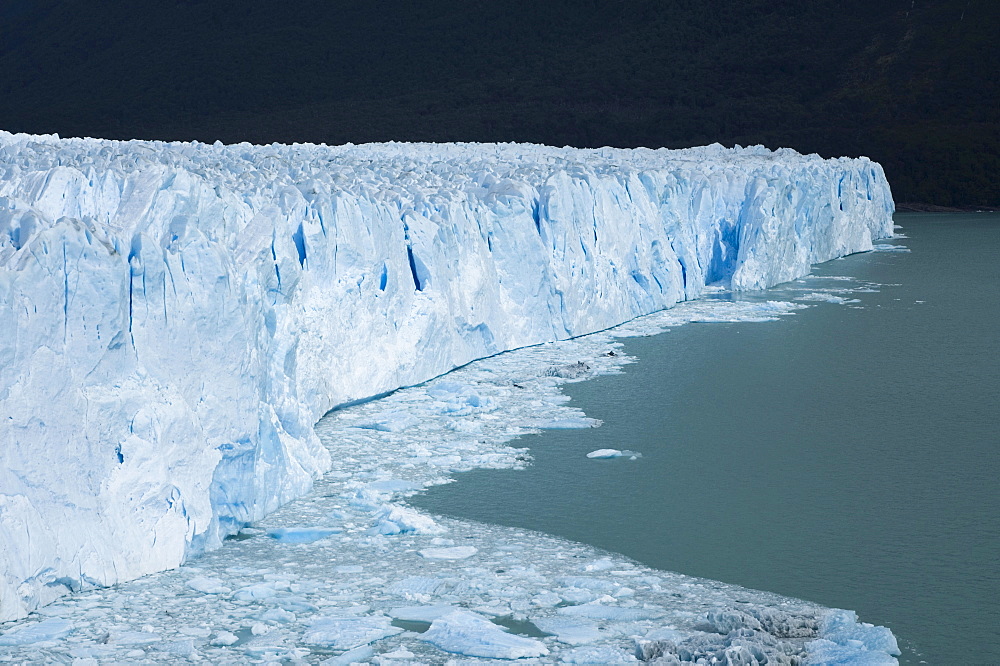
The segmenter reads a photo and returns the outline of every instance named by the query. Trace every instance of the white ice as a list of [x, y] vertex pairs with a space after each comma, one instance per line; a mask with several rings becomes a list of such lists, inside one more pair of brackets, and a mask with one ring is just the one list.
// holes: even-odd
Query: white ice
[[35, 623], [27, 624], [0, 635], [0, 646], [16, 646], [55, 640], [65, 637], [73, 631], [73, 625], [70, 621], [60, 618], [51, 618]]
[[[874, 240], [892, 235], [892, 201], [881, 167], [865, 158], [826, 160], [785, 149], [703, 147], [679, 151], [553, 148], [533, 145], [407, 144], [340, 146], [120, 142], [0, 133], [0, 332], [0, 443], [0, 620], [21, 617], [69, 591], [88, 589], [175, 567], [307, 491], [335, 462], [313, 428], [326, 410], [417, 384], [478, 358], [515, 348], [592, 333], [712, 291], [760, 289], [802, 276], [816, 262], [871, 248]], [[443, 383], [418, 406], [383, 406], [354, 421], [354, 432], [419, 433], [424, 408], [459, 420], [471, 414], [495, 415], [495, 396]], [[409, 449], [410, 463], [451, 471], [506, 463], [460, 447], [476, 440], [472, 434], [447, 455], [427, 439]], [[590, 360], [564, 359], [546, 365], [549, 381], [580, 380], [591, 374]], [[706, 310], [706, 322], [739, 316]], [[573, 423], [539, 418], [533, 425]], [[758, 308], [761, 319], [779, 315]]]
[[499, 659], [517, 659], [527, 657], [538, 657], [548, 654], [548, 649], [540, 641], [510, 634], [480, 615], [468, 611], [456, 610], [434, 620], [429, 629], [420, 637], [445, 651], [476, 657]]
[[[69, 662], [76, 658], [129, 663], [175, 663], [184, 659], [216, 664], [373, 661], [434, 664], [489, 659], [446, 652], [415, 631], [400, 631], [392, 622], [429, 624], [452, 612], [474, 613], [492, 626], [465, 633], [448, 630], [457, 647], [479, 642], [503, 646], [514, 639], [538, 642], [549, 654], [528, 658], [540, 663], [629, 661], [639, 645], [665, 641], [697, 655], [716, 654], [727, 640], [765, 647], [775, 641], [803, 660], [810, 654], [890, 655], [859, 641], [867, 627], [814, 604], [642, 567], [624, 558], [535, 533], [424, 515], [404, 502], [418, 489], [453, 480], [448, 468], [519, 468], [530, 460], [529, 451], [515, 447], [517, 437], [552, 422], [586, 418], [560, 391], [561, 384], [619, 371], [634, 360], [622, 352], [619, 337], [654, 334], [697, 320], [769, 321], [803, 312], [803, 306], [763, 295], [750, 300], [691, 301], [594, 335], [519, 350], [479, 361], [450, 374], [377, 400], [334, 411], [316, 427], [334, 467], [307, 496], [242, 530], [239, 537], [177, 569], [106, 589], [83, 591], [41, 609], [40, 615], [72, 624], [72, 634], [10, 647], [13, 659], [30, 662]], [[742, 636], [764, 628], [749, 612], [768, 618], [778, 611], [797, 620], [780, 626], [805, 626], [800, 639]], [[305, 526], [333, 527], [342, 531], [309, 543], [288, 543], [269, 535]], [[387, 412], [410, 414], [416, 422], [396, 431], [355, 427]], [[379, 526], [402, 514], [407, 524], [434, 524], [434, 531], [404, 530], [384, 535]], [[425, 558], [420, 551], [456, 548], [472, 555], [459, 559]], [[486, 409], [454, 410], [453, 395], [474, 395]], [[33, 618], [1, 630], [6, 637], [38, 621]], [[561, 378], [550, 369], [576, 367], [578, 371]], [[867, 283], [843, 280], [837, 286], [850, 290]], [[704, 632], [709, 622], [718, 630], [736, 634]], [[806, 283], [788, 289], [810, 289]]]
[[453, 547], [427, 548], [419, 551], [420, 555], [427, 559], [454, 560], [470, 558], [478, 552], [477, 548], [473, 546], [455, 546]]
[[598, 459], [606, 459], [623, 457], [627, 457], [634, 460], [642, 456], [637, 452], [627, 450], [607, 449], [600, 449], [598, 450], [592, 451], [586, 455], [587, 458]]
[[303, 635], [302, 642], [309, 645], [315, 645], [342, 650], [350, 650], [402, 632], [404, 630], [391, 626], [391, 619], [383, 616], [372, 617], [320, 617], [313, 621]]

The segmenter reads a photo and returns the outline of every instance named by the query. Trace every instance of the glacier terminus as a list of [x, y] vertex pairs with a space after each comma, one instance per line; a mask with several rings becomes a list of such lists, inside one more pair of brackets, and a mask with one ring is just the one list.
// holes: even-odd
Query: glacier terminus
[[[713, 289], [758, 290], [807, 275], [812, 264], [873, 248], [873, 241], [892, 236], [893, 201], [880, 165], [865, 158], [824, 159], [787, 150], [713, 146], [680, 150], [557, 148], [524, 144], [233, 145], [59, 138], [0, 132], [0, 559], [0, 622], [22, 618], [62, 596], [178, 567], [304, 494], [337, 463], [313, 427], [328, 410], [417, 385], [474, 361], [507, 351], [594, 333], [696, 298]], [[462, 609], [435, 616], [430, 636], [446, 647], [499, 632]], [[400, 633], [385, 618], [355, 622], [340, 618], [310, 628], [312, 640], [333, 641], [347, 630], [391, 636]], [[373, 527], [383, 535], [434, 530], [423, 517], [386, 505]], [[480, 656], [533, 657], [544, 654], [540, 643], [506, 634]], [[406, 411], [381, 413], [364, 428], [390, 434], [413, 426]], [[478, 409], [477, 395], [446, 385], [442, 395], [462, 409]], [[289, 529], [273, 539], [307, 544], [330, 535]], [[452, 553], [471, 546], [438, 544], [429, 559]], [[585, 631], [564, 618], [549, 633]], [[853, 619], [830, 616], [838, 631], [851, 633]]]

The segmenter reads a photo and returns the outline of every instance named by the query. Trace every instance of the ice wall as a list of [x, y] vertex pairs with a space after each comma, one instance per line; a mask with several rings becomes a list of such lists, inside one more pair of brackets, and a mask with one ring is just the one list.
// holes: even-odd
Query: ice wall
[[75, 140], [0, 133], [0, 621], [19, 617], [67, 590], [109, 584], [179, 564], [186, 555], [216, 546], [227, 534], [306, 491], [329, 462], [311, 427], [329, 408], [427, 379], [477, 358], [517, 347], [593, 332], [696, 296], [710, 282], [751, 290], [802, 276], [812, 263], [871, 248], [872, 239], [891, 235], [892, 200], [882, 170], [867, 158], [826, 160], [788, 150], [701, 148], [680, 151], [554, 148], [530, 145], [461, 145], [267, 146]]

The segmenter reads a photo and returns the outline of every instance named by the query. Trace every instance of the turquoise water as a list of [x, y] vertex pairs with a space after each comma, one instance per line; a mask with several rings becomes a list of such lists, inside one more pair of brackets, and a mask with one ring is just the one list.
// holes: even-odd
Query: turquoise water
[[[546, 432], [517, 442], [530, 447], [536, 463], [525, 471], [481, 470], [460, 475], [458, 483], [434, 488], [412, 502], [428, 510], [464, 518], [538, 530], [619, 552], [649, 565], [857, 610], [865, 621], [889, 626], [899, 638], [904, 663], [1000, 663], [1000, 504], [998, 419], [1000, 399], [1000, 214], [912, 215], [896, 215], [910, 253], [867, 253], [817, 266], [816, 275], [846, 275], [883, 284], [879, 292], [855, 294], [861, 309], [825, 303], [770, 324], [691, 324], [654, 337], [625, 340], [625, 350], [640, 360], [624, 373], [566, 387], [572, 403], [605, 423], [596, 430]], [[642, 451], [642, 459], [590, 460], [584, 454], [601, 447]], [[791, 298], [779, 289], [766, 298]]]

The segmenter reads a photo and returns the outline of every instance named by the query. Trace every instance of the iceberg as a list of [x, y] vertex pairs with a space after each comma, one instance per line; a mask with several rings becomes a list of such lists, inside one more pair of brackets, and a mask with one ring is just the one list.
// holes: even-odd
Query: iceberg
[[[892, 199], [881, 167], [865, 158], [826, 160], [784, 149], [706, 147], [683, 150], [570, 149], [518, 144], [235, 145], [67, 139], [0, 132], [0, 559], [0, 621], [22, 617], [66, 592], [111, 584], [179, 565], [305, 492], [332, 463], [312, 427], [327, 410], [376, 397], [503, 351], [603, 330], [717, 288], [758, 289], [803, 276], [812, 264], [873, 247], [873, 240], [892, 237]], [[457, 414], [492, 409], [480, 396], [444, 384], [436, 398]], [[358, 427], [394, 432], [422, 427], [401, 414], [385, 413]]]

